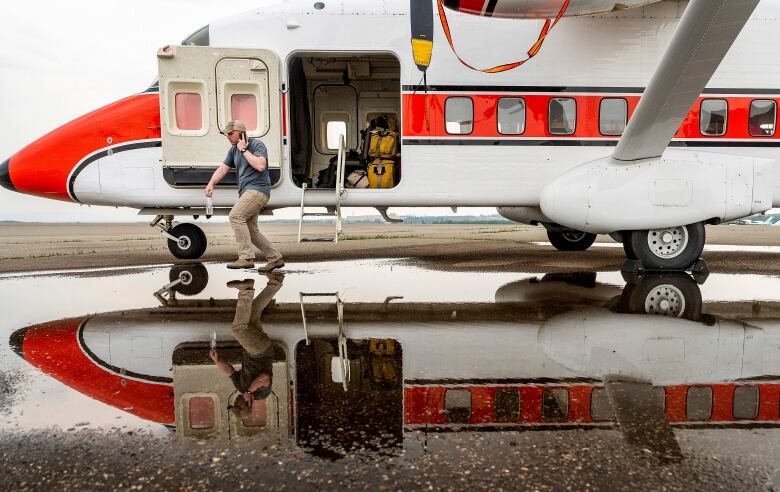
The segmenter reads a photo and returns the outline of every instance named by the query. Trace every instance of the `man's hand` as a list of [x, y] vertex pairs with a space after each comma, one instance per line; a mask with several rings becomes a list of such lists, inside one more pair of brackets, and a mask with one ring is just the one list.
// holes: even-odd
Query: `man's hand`
[[204, 192], [205, 196], [208, 197], [212, 197], [214, 189], [214, 185], [210, 183], [205, 187]]
[[216, 350], [217, 349], [210, 349], [209, 354], [209, 356], [213, 362], [218, 364], [220, 361], [218, 354]]
[[247, 405], [251, 407], [253, 403], [254, 399], [254, 395], [250, 392], [247, 391], [242, 394], [242, 396], [247, 404]]
[[239, 151], [242, 151], [248, 148], [248, 140], [244, 135], [237, 143], [236, 145]]

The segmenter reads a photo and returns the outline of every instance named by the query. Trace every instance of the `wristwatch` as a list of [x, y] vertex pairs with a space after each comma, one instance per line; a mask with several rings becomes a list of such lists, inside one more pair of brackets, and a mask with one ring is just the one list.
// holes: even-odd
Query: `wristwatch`
[[242, 149], [240, 151], [242, 154], [246, 152], [248, 149], [246, 148]]

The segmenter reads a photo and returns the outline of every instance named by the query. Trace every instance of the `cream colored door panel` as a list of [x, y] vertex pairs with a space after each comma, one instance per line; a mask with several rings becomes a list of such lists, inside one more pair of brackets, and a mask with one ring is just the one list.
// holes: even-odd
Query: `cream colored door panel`
[[281, 167], [282, 135], [281, 104], [279, 62], [275, 53], [266, 50], [183, 46], [173, 46], [158, 51], [158, 64], [160, 83], [160, 105], [163, 151], [163, 165], [169, 167], [213, 167], [223, 161], [230, 145], [226, 138], [220, 133], [230, 119], [247, 119], [248, 136], [262, 139], [267, 148], [270, 167]]

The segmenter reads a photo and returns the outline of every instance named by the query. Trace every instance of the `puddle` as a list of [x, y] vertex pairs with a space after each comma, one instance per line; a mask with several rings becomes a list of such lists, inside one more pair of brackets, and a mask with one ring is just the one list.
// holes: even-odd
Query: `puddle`
[[[0, 277], [0, 436], [46, 431], [138, 432], [184, 442], [286, 442], [311, 456], [332, 460], [369, 451], [375, 456], [424, 456], [428, 435], [535, 432], [540, 436], [574, 429], [619, 435], [625, 445], [673, 463], [700, 454], [732, 460], [736, 448], [764, 467], [778, 462], [780, 433], [780, 279], [758, 275], [711, 275], [702, 286], [685, 275], [648, 276], [626, 283], [619, 271], [567, 274], [431, 271], [382, 260], [289, 264], [283, 275], [269, 276], [227, 270], [219, 264], [8, 275]], [[255, 280], [238, 291], [226, 283], [246, 278]], [[211, 345], [216, 346], [218, 364], [208, 356]]]

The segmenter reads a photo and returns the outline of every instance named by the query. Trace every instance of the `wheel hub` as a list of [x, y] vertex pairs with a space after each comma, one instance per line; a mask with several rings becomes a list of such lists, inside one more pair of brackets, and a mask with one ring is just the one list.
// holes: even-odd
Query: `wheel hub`
[[685, 298], [683, 293], [677, 288], [672, 285], [664, 284], [653, 289], [647, 296], [645, 300], [645, 311], [647, 314], [668, 316], [671, 317], [680, 317], [685, 310]]
[[688, 229], [684, 226], [653, 230], [648, 231], [647, 238], [649, 249], [656, 257], [668, 259], [677, 257], [685, 251], [689, 240]]
[[180, 249], [185, 250], [189, 249], [191, 245], [192, 244], [190, 239], [186, 236], [180, 236], [178, 240], [178, 244], [180, 248]]
[[583, 238], [585, 234], [584, 232], [565, 232], [561, 234], [563, 238], [570, 242], [575, 243], [583, 239]]
[[188, 285], [192, 282], [193, 278], [193, 274], [187, 271], [182, 271], [179, 275], [179, 279], [182, 285]]

